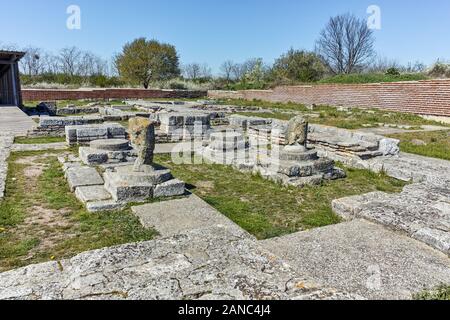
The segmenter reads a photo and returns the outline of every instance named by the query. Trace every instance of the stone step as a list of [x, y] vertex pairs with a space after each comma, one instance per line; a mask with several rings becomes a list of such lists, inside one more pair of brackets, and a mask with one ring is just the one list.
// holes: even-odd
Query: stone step
[[66, 177], [70, 188], [73, 193], [77, 187], [81, 187], [88, 186], [103, 185], [104, 181], [96, 169], [88, 167], [74, 167], [66, 170]]
[[103, 185], [95, 185], [97, 186], [92, 186], [78, 187], [75, 192], [76, 197], [82, 202], [85, 204], [92, 202], [95, 202], [108, 200], [112, 199], [112, 197], [110, 193], [105, 189]]
[[334, 200], [332, 203], [333, 211], [344, 218], [349, 220], [357, 218], [363, 218], [380, 224], [392, 229], [403, 232], [413, 238], [421, 241], [436, 249], [440, 250], [446, 254], [450, 255], [450, 191], [444, 186], [439, 186], [423, 183], [408, 185], [400, 194], [389, 194], [380, 192]]

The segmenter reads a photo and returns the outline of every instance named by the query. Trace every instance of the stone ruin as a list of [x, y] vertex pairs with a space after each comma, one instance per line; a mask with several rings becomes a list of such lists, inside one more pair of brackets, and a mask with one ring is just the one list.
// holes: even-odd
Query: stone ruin
[[169, 197], [183, 195], [185, 192], [185, 183], [179, 180], [174, 179], [169, 169], [156, 165], [153, 161], [153, 156], [155, 145], [155, 125], [151, 120], [144, 118], [135, 118], [130, 120], [130, 125], [129, 127], [132, 145], [137, 149], [138, 156], [134, 164], [119, 166], [105, 172], [104, 176], [106, 189], [112, 196], [115, 201], [122, 202], [129, 202], [144, 201], [150, 198]]
[[158, 119], [160, 124], [160, 134], [166, 136], [168, 141], [174, 142], [183, 141], [200, 140], [207, 139], [209, 135], [209, 131], [211, 130], [211, 119], [209, 114], [199, 113], [191, 112], [193, 113], [163, 113], [158, 115]]
[[90, 212], [113, 210], [123, 208], [127, 203], [144, 202], [152, 198], [179, 196], [185, 194], [185, 183], [173, 177], [170, 170], [154, 163], [153, 156], [155, 145], [155, 123], [146, 118], [132, 118], [129, 127], [131, 143], [124, 139], [107, 139], [95, 140], [90, 143], [90, 147], [80, 147], [80, 157], [68, 156], [59, 159], [62, 164], [70, 187], [80, 201], [82, 201]]
[[260, 156], [254, 169], [258, 173], [267, 178], [285, 185], [290, 185], [300, 187], [307, 185], [317, 185], [321, 184], [323, 180], [333, 180], [347, 177], [345, 173], [342, 169], [334, 168], [334, 161], [326, 158], [319, 158], [317, 150], [308, 147], [308, 123], [302, 116], [297, 116], [290, 121], [286, 133], [286, 146], [280, 150], [273, 148], [269, 157]]
[[324, 180], [332, 180], [347, 177], [344, 171], [334, 167], [334, 161], [326, 158], [319, 158], [317, 150], [308, 147], [308, 122], [303, 118], [299, 116], [294, 118], [289, 122], [286, 133], [286, 146], [280, 147], [275, 145], [268, 149], [266, 144], [260, 144], [254, 140], [246, 141], [242, 133], [234, 131], [219, 132], [211, 134], [210, 141], [208, 145], [200, 149], [199, 153], [206, 160], [215, 163], [234, 166], [238, 170], [259, 174], [266, 178], [282, 184], [300, 187], [307, 185], [318, 185]]
[[214, 163], [237, 166], [238, 164], [245, 163], [249, 160], [249, 144], [241, 133], [233, 131], [226, 131], [222, 132], [218, 132], [210, 134], [210, 141], [208, 145], [200, 150], [202, 157], [206, 160]]

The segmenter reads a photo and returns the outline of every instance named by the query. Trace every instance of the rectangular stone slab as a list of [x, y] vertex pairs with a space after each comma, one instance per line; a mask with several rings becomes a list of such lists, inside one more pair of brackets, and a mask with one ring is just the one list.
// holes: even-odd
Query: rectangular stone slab
[[98, 186], [96, 185], [94, 186], [78, 187], [75, 192], [76, 197], [82, 202], [86, 204], [86, 203], [96, 201], [101, 201], [111, 199], [111, 194], [107, 192], [103, 185]]
[[81, 168], [72, 168], [67, 170], [66, 175], [68, 182], [70, 188], [73, 193], [76, 188], [86, 186], [103, 185], [104, 181], [98, 172], [94, 168], [86, 167]]

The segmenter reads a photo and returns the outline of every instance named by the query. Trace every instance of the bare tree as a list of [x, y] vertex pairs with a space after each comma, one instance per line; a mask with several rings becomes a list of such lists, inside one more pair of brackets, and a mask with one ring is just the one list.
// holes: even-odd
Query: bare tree
[[236, 69], [236, 64], [232, 61], [230, 60], [226, 60], [221, 66], [221, 71], [227, 82], [231, 81], [233, 77], [234, 72], [233, 71], [235, 67]]
[[195, 80], [202, 78], [207, 78], [211, 77], [211, 69], [207, 64], [191, 63], [192, 64], [188, 64], [183, 67], [183, 72], [184, 76], [188, 79]]
[[394, 68], [395, 69], [400, 69], [402, 68], [399, 62], [395, 60], [384, 57], [378, 57], [371, 62], [373, 63], [368, 64], [366, 70], [369, 72], [379, 72], [383, 73], [390, 69]]
[[46, 70], [48, 61], [47, 60], [48, 54], [44, 53], [42, 49], [30, 46], [22, 50], [26, 52], [26, 54], [20, 61], [20, 66], [24, 74], [31, 76], [35, 76], [44, 73]]
[[74, 47], [67, 47], [69, 48], [64, 48], [60, 51], [58, 59], [60, 63], [61, 71], [66, 74], [73, 76], [77, 74], [80, 70], [79, 71], [81, 56], [82, 58], [82, 53], [78, 48]]
[[348, 74], [362, 69], [374, 55], [374, 35], [372, 30], [368, 28], [366, 21], [351, 14], [345, 14], [331, 18], [327, 25], [322, 31], [316, 45], [316, 50], [330, 69], [333, 74]]
[[93, 75], [104, 75], [107, 71], [107, 62], [98, 56], [90, 52], [83, 52], [79, 61], [78, 72], [81, 76], [86, 77]]

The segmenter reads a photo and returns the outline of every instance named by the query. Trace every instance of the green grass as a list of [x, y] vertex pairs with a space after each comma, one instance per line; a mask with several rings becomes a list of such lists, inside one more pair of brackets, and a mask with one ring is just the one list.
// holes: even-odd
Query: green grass
[[[272, 110], [273, 114], [261, 112], [239, 112], [238, 114], [268, 118], [273, 118], [283, 120], [288, 120], [296, 115], [293, 111], [302, 113], [309, 119], [310, 123], [326, 125], [346, 129], [357, 129], [371, 127], [377, 127], [381, 124], [388, 124], [392, 126], [407, 125], [417, 128], [423, 125], [433, 125], [446, 126], [441, 123], [427, 120], [417, 115], [406, 113], [393, 112], [374, 109], [368, 109], [352, 108], [351, 112], [343, 111], [338, 111], [337, 108], [328, 106], [316, 106], [313, 111], [307, 109], [305, 105], [290, 102], [285, 104], [281, 103], [274, 103], [258, 100], [227, 99], [219, 101], [219, 103], [247, 107], [260, 107], [264, 109]], [[310, 115], [315, 114], [315, 116]]]
[[[411, 153], [429, 157], [438, 158], [446, 160], [450, 160], [450, 130], [445, 131], [425, 132], [420, 132], [406, 133], [390, 135], [390, 137], [401, 140], [400, 148], [404, 152]], [[426, 143], [424, 145], [418, 145], [414, 143], [413, 144], [414, 140], [420, 140]]]
[[284, 187], [258, 176], [242, 173], [228, 166], [206, 164], [196, 165], [176, 165], [172, 163], [168, 155], [155, 157], [158, 162], [172, 169], [175, 176], [180, 179], [195, 187], [192, 191], [236, 223], [259, 239], [265, 239], [292, 233], [297, 231], [334, 224], [340, 222], [339, 217], [332, 212], [331, 205], [332, 200], [348, 196], [366, 193], [374, 191], [397, 192], [401, 191], [405, 183], [383, 175], [377, 174], [364, 170], [346, 169], [348, 173], [348, 178], [336, 181], [326, 182], [322, 186], [306, 187], [302, 189], [291, 187]]
[[[53, 153], [49, 156], [42, 157], [49, 152], [22, 152], [10, 154], [9, 165], [5, 199], [0, 204], [0, 272], [31, 264], [52, 260], [58, 260], [71, 257], [81, 252], [126, 243], [149, 240], [154, 237], [156, 231], [144, 229], [129, 208], [121, 211], [97, 213], [89, 213], [70, 191], [57, 158], [57, 153]], [[24, 173], [29, 165], [15, 162], [30, 156], [37, 156], [35, 163], [39, 163], [44, 169], [41, 175], [34, 178], [26, 177]], [[41, 213], [45, 210], [47, 218]]]
[[450, 301], [450, 285], [442, 285], [440, 286], [434, 290], [430, 291], [425, 291], [421, 293], [414, 296], [413, 298], [416, 300], [421, 300], [436, 301], [440, 300], [445, 301]]
[[25, 137], [16, 137], [14, 141], [14, 143], [19, 144], [40, 144], [59, 143], [64, 142], [66, 141], [64, 137], [37, 137], [33, 138]]
[[328, 84], [330, 83], [335, 84], [356, 84], [373, 83], [390, 82], [409, 81], [413, 81], [426, 80], [429, 78], [423, 74], [404, 74], [396, 76], [394, 75], [388, 75], [381, 73], [369, 73], [367, 74], [359, 74], [339, 75], [323, 79], [317, 83]]

